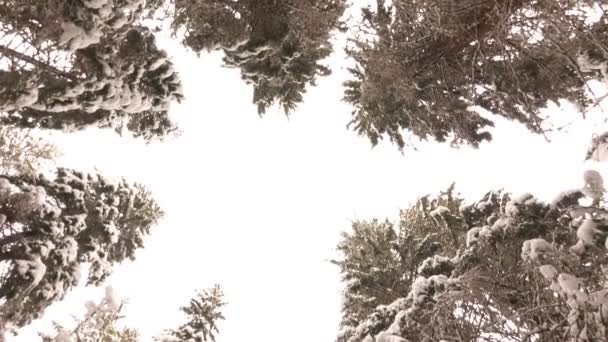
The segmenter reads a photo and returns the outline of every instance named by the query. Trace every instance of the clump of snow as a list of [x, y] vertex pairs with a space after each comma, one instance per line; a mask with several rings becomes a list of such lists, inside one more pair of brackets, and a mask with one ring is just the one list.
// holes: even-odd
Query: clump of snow
[[55, 244], [48, 240], [44, 240], [38, 247], [38, 252], [41, 257], [45, 258], [49, 256], [50, 252], [56, 248]]
[[422, 263], [417, 269], [417, 273], [421, 275], [428, 276], [435, 274], [446, 272], [450, 272], [453, 268], [453, 264], [450, 258], [444, 256], [438, 255], [433, 256], [425, 259]]
[[62, 328], [55, 337], [54, 336], [53, 342], [75, 342], [71, 335], [69, 331], [63, 328]]
[[443, 206], [438, 206], [438, 207], [430, 212], [430, 216], [437, 221], [442, 219], [443, 215], [447, 213], [449, 213], [449, 209], [447, 207]]
[[518, 215], [520, 211], [520, 206], [531, 205], [537, 203], [537, 201], [531, 193], [525, 193], [511, 199], [506, 205], [505, 208], [505, 214], [509, 217], [514, 217]]
[[99, 43], [100, 39], [104, 32], [115, 30], [119, 29], [140, 15], [144, 0], [130, 0], [117, 3], [111, 0], [82, 0], [73, 9], [76, 17], [83, 20], [74, 21], [71, 17], [66, 17], [61, 25], [62, 33], [58, 41], [59, 45], [64, 47], [71, 51], [85, 48], [93, 44]]
[[23, 277], [31, 281], [31, 286], [35, 286], [39, 284], [46, 272], [46, 266], [41, 260], [40, 256], [35, 255], [29, 260], [15, 260], [15, 267], [18, 274]]
[[475, 227], [470, 229], [467, 233], [466, 242], [466, 246], [469, 247], [478, 242], [480, 236], [481, 228]]
[[560, 273], [557, 278], [557, 282], [561, 288], [564, 293], [575, 297], [580, 295], [581, 291], [580, 291], [583, 287], [582, 281], [578, 278], [566, 273]]
[[119, 236], [119, 232], [114, 222], [110, 222], [103, 225], [104, 229], [104, 231], [107, 235], [109, 237], [109, 241], [114, 244], [114, 243], [118, 242]]
[[[34, 109], [49, 112], [62, 112], [72, 110], [81, 110], [91, 113], [101, 110], [114, 112], [118, 111], [130, 114], [143, 112], [148, 110], [153, 111], [165, 111], [169, 109], [170, 102], [182, 98], [181, 84], [172, 64], [165, 60], [164, 71], [161, 75], [153, 75], [142, 66], [129, 64], [126, 70], [122, 70], [113, 75], [112, 69], [105, 72], [111, 74], [102, 79], [97, 79], [93, 77], [89, 80], [84, 82], [87, 97], [82, 95], [70, 88], [54, 97], [50, 97], [43, 102], [39, 102], [28, 105]], [[146, 87], [141, 88], [140, 84], [147, 84], [163, 90], [157, 94], [149, 94]]]
[[412, 284], [410, 293], [408, 294], [408, 298], [411, 299], [414, 305], [420, 305], [429, 298], [430, 290], [439, 289], [445, 288], [446, 286], [455, 284], [458, 282], [457, 279], [449, 278], [444, 275], [434, 275], [428, 278], [422, 277], [418, 277]]
[[558, 272], [554, 266], [550, 265], [546, 264], [548, 265], [543, 265], [540, 267], [540, 271], [541, 273], [546, 279], [551, 281], [555, 279], [555, 278], [558, 274]]
[[604, 184], [603, 179], [601, 175], [598, 171], [594, 170], [586, 170], [583, 175], [584, 180], [587, 185], [588, 183], [591, 187], [604, 189]]
[[582, 243], [587, 246], [595, 246], [599, 244], [604, 244], [606, 237], [607, 233], [602, 230], [598, 229], [598, 223], [591, 215], [587, 214], [585, 219], [577, 230], [577, 236]]
[[554, 250], [554, 248], [552, 244], [541, 238], [536, 238], [538, 239], [533, 239], [524, 241], [521, 254], [522, 260], [527, 261], [537, 261], [539, 257], [543, 256], [545, 254]]
[[105, 298], [104, 298], [107, 304], [111, 310], [118, 310], [120, 306], [120, 301], [117, 295], [112, 286], [107, 286], [105, 289]]
[[73, 51], [80, 49], [82, 49], [99, 42], [103, 32], [97, 28], [93, 28], [88, 30], [71, 22], [63, 22], [61, 25], [63, 32], [58, 41], [58, 45], [62, 46], [66, 46], [68, 50]]
[[482, 227], [480, 233], [479, 231], [479, 236], [485, 239], [491, 239], [504, 234], [511, 225], [511, 219], [503, 217], [497, 219], [491, 227], [487, 225]]
[[94, 9], [99, 9], [107, 5], [109, 1], [107, 0], [81, 0], [84, 5], [89, 8]]
[[511, 200], [515, 203], [520, 204], [524, 204], [529, 201], [529, 200], [534, 198], [534, 196], [530, 193], [524, 193], [517, 196], [515, 197]]
[[464, 201], [459, 207], [459, 213], [462, 215], [466, 212], [470, 210], [472, 207], [472, 205], [470, 204], [466, 204]]
[[579, 240], [576, 244], [570, 247], [570, 251], [577, 255], [581, 255], [585, 252], [586, 248], [585, 244], [583, 241]]
[[594, 170], [588, 170], [584, 172], [584, 178], [585, 184], [581, 190], [582, 193], [587, 197], [595, 201], [600, 200], [605, 192], [604, 184], [603, 179], [601, 175], [598, 171]]
[[379, 333], [376, 337], [375, 342], [408, 342], [410, 341], [400, 336], [383, 331]]
[[[452, 287], [456, 286], [461, 282], [459, 278], [450, 278], [444, 275], [435, 275], [428, 277], [419, 277], [415, 279], [406, 298], [399, 298], [389, 305], [380, 305], [375, 309], [373, 314], [354, 328], [350, 328], [342, 332], [343, 336], [348, 336], [347, 341], [357, 341], [408, 342], [410, 341], [401, 336], [404, 328], [403, 323], [408, 321], [418, 314], [419, 310], [424, 309], [424, 304], [435, 299], [436, 296]], [[387, 328], [377, 333], [375, 337], [371, 335], [371, 331], [377, 331], [385, 326], [388, 321], [392, 321], [391, 325]]]

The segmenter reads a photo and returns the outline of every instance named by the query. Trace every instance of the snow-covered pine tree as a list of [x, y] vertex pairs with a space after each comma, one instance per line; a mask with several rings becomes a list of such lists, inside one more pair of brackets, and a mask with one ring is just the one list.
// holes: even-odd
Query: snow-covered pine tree
[[435, 255], [439, 249], [452, 255], [465, 243], [464, 232], [458, 212], [462, 200], [454, 191], [453, 184], [448, 189], [435, 196], [425, 196], [419, 199], [409, 208], [401, 210], [398, 224], [376, 220], [353, 222], [352, 232], [344, 232], [337, 248], [340, 253], [341, 259], [331, 261], [340, 267], [342, 280], [346, 285], [343, 295], [342, 320], [341, 324], [342, 328], [357, 326], [380, 305], [386, 305], [407, 294], [418, 273], [419, 268], [426, 262], [430, 261], [437, 265], [443, 263], [442, 259], [426, 259]]
[[373, 144], [386, 137], [403, 149], [412, 137], [476, 146], [492, 137], [487, 130], [494, 123], [479, 112], [479, 108], [522, 123], [533, 132], [542, 133], [547, 129], [539, 110], [565, 99], [584, 106], [592, 102], [585, 94], [587, 80], [606, 76], [608, 17], [591, 15], [601, 11], [596, 1], [571, 2], [566, 0], [510, 1], [376, 0], [375, 6], [363, 8], [360, 25], [352, 31], [353, 42], [347, 52], [356, 62], [356, 67], [351, 70], [352, 78], [346, 82], [345, 100], [354, 106], [352, 125], [355, 131], [369, 138]]
[[135, 251], [143, 246], [143, 238], [164, 214], [143, 185], [129, 183], [125, 180], [113, 181], [99, 174], [87, 174], [69, 169], [59, 168], [54, 179], [49, 179], [44, 176], [0, 176], [0, 263], [4, 272], [0, 275], [0, 318], [13, 326], [20, 327], [39, 317], [50, 304], [63, 298], [66, 292], [78, 283], [83, 263], [91, 266], [86, 276], [89, 284], [98, 285], [110, 274], [113, 265], [135, 257]]
[[243, 79], [254, 87], [253, 101], [261, 115], [268, 107], [277, 101], [287, 114], [300, 103], [308, 85], [314, 85], [317, 77], [328, 75], [330, 70], [319, 62], [331, 53], [330, 33], [341, 26], [340, 20], [346, 5], [344, 0], [287, 1], [265, 0], [241, 0], [228, 2], [220, 0], [205, 1], [175, 0], [174, 30], [186, 29], [183, 44], [195, 51], [222, 49], [225, 54], [224, 62], [227, 66], [239, 68]]
[[136, 24], [145, 3], [141, 0], [130, 0], [115, 2], [106, 0], [73, 2], [65, 1], [30, 6], [29, 2], [18, 0], [0, 4], [0, 32], [5, 43], [0, 43], [0, 58], [3, 66], [0, 71], [0, 112], [4, 113], [0, 118], [0, 123], [20, 126], [70, 130], [80, 129], [91, 126], [116, 128], [128, 122], [127, 128], [135, 128], [138, 136], [151, 137], [166, 133], [167, 112], [171, 101], [182, 99], [181, 84], [165, 52], [157, 48], [153, 33], [147, 28]]
[[[413, 280], [409, 281], [407, 293], [400, 296], [390, 303], [382, 303], [356, 325], [344, 325], [337, 340], [351, 342], [396, 342], [537, 340], [542, 341], [602, 341], [607, 339], [608, 286], [605, 275], [605, 264], [608, 260], [604, 248], [608, 231], [608, 213], [603, 202], [591, 207], [581, 207], [577, 201], [583, 195], [577, 190], [562, 193], [552, 204], [543, 203], [528, 193], [514, 197], [502, 191], [489, 192], [479, 201], [460, 207], [455, 221], [459, 234], [466, 241], [453, 254], [443, 246], [419, 265]], [[391, 294], [393, 288], [385, 287], [384, 294]], [[434, 222], [434, 218], [430, 215], [422, 220]], [[451, 232], [443, 231], [446, 240]]]
[[119, 321], [123, 318], [122, 313], [126, 302], [118, 299], [111, 287], [106, 287], [106, 292], [104, 298], [97, 303], [88, 300], [85, 305], [86, 312], [83, 318], [76, 320], [75, 328], [69, 329], [62, 325], [54, 322], [55, 333], [51, 335], [45, 334], [40, 334], [43, 338], [43, 342], [139, 342], [139, 335], [137, 331], [133, 329], [125, 327], [118, 327]]
[[154, 340], [160, 342], [204, 342], [208, 341], [215, 342], [217, 333], [219, 333], [218, 324], [220, 320], [225, 320], [222, 310], [226, 303], [224, 300], [224, 294], [218, 284], [210, 288], [200, 291], [191, 299], [189, 305], [181, 308], [181, 310], [186, 316], [186, 322], [176, 329], [169, 330]]

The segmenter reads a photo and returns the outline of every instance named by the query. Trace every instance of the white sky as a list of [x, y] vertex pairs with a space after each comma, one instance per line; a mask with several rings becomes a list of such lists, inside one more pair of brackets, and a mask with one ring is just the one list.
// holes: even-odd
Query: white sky
[[[372, 149], [368, 141], [345, 128], [352, 108], [342, 102], [342, 81], [347, 78], [340, 50], [329, 62], [334, 68], [333, 76], [319, 80], [317, 88], [309, 88], [304, 102], [288, 120], [277, 108], [260, 119], [251, 103], [252, 89], [241, 81], [238, 70], [221, 68], [221, 54], [204, 55], [199, 59], [168, 40], [164, 40], [182, 76], [187, 100], [171, 111], [184, 133], [179, 139], [149, 146], [107, 132], [91, 131], [55, 136], [65, 154], [59, 164], [87, 170], [95, 166], [105, 174], [124, 177], [148, 185], [166, 212], [166, 218], [155, 230], [135, 262], [119, 266], [109, 281], [119, 294], [130, 299], [125, 322], [141, 331], [145, 341], [162, 330], [179, 325], [178, 307], [186, 303], [196, 289], [220, 283], [227, 295], [226, 321], [222, 324], [218, 342], [266, 341], [285, 342], [335, 341], [340, 313], [340, 286], [337, 268], [327, 262], [333, 255], [340, 231], [349, 229], [351, 219], [396, 217], [399, 209], [421, 195], [445, 189], [453, 181], [468, 198], [474, 199], [487, 190], [504, 187], [513, 192], [529, 192], [549, 200], [561, 190], [581, 186], [584, 167], [583, 158], [592, 133], [602, 131], [592, 120], [575, 122], [569, 133], [554, 135], [551, 145], [516, 124], [498, 120], [493, 142], [475, 150], [466, 147], [459, 150], [432, 143], [421, 144], [418, 152], [408, 151], [402, 156], [394, 145], [384, 144]], [[50, 319], [64, 320], [68, 314], [82, 314], [84, 299], [100, 299], [104, 289], [81, 289], [74, 292], [63, 302], [49, 309], [45, 318], [9, 341], [37, 341], [35, 331], [46, 328]], [[569, 108], [552, 110], [550, 114], [566, 121], [579, 115]], [[601, 114], [596, 110], [587, 114], [598, 121]]]

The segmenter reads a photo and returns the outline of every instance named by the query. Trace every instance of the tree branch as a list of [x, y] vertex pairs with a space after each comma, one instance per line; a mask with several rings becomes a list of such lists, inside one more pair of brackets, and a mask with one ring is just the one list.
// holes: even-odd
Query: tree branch
[[71, 74], [58, 69], [46, 63], [40, 61], [30, 56], [24, 54], [20, 52], [0, 44], [0, 54], [13, 58], [21, 60], [47, 72], [64, 78], [71, 81], [77, 81], [77, 78]]

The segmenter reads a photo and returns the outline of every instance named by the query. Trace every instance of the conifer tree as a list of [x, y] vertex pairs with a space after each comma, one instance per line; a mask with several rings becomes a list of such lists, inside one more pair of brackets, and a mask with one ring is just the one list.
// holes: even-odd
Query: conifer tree
[[[426, 259], [441, 250], [454, 254], [458, 245], [464, 243], [462, 236], [462, 227], [454, 227], [459, 223], [455, 218], [461, 201], [454, 192], [454, 184], [445, 191], [436, 196], [425, 196], [417, 200], [413, 206], [401, 211], [399, 223], [395, 225], [387, 221], [382, 222], [377, 220], [353, 222], [351, 233], [344, 233], [337, 247], [342, 259], [331, 261], [340, 267], [342, 279], [345, 284], [342, 325], [347, 327], [363, 320], [379, 305], [389, 304], [398, 298], [407, 294], [412, 283], [415, 279], [419, 268]], [[457, 231], [452, 233], [449, 226]], [[444, 220], [450, 223], [448, 227]]]
[[301, 102], [307, 85], [314, 85], [317, 77], [328, 75], [330, 70], [319, 62], [331, 53], [330, 33], [342, 26], [340, 19], [346, 6], [344, 0], [287, 1], [267, 0], [241, 0], [235, 1], [213, 0], [200, 1], [186, 0], [174, 0], [175, 14], [173, 24], [174, 32], [185, 28], [184, 45], [197, 52], [220, 49], [225, 53], [224, 62], [226, 66], [239, 68], [244, 81], [253, 86], [253, 101], [261, 115], [273, 103], [278, 102], [287, 114]]
[[4, 264], [4, 273], [0, 275], [0, 318], [16, 327], [20, 327], [39, 317], [50, 304], [63, 298], [67, 291], [78, 283], [83, 263], [91, 264], [87, 275], [87, 284], [100, 285], [111, 272], [112, 266], [125, 260], [135, 258], [135, 251], [143, 246], [143, 238], [150, 233], [151, 227], [162, 217], [163, 213], [144, 186], [121, 180], [115, 182], [98, 174], [87, 174], [70, 169], [58, 168], [55, 179], [49, 179], [44, 176], [4, 176], [0, 178], [0, 263]]
[[356, 67], [351, 69], [352, 78], [345, 83], [345, 100], [354, 106], [351, 126], [360, 134], [368, 137], [374, 145], [382, 138], [388, 138], [402, 149], [413, 137], [475, 146], [492, 138], [488, 130], [494, 123], [486, 116], [480, 114], [479, 108], [522, 123], [533, 132], [542, 133], [549, 128], [543, 125], [544, 116], [539, 111], [550, 103], [564, 99], [585, 106], [591, 103], [585, 94], [587, 80], [608, 76], [606, 28], [606, 15], [593, 19], [591, 13], [604, 9], [605, 4], [594, 1], [486, 1], [402, 0], [392, 1], [376, 0], [376, 7], [363, 8], [361, 23], [354, 31], [348, 53], [356, 62]]
[[[393, 295], [392, 301], [380, 302], [372, 311], [347, 299], [352, 292], [350, 282], [346, 284], [343, 324], [338, 340], [351, 342], [370, 341], [382, 342], [479, 341], [531, 340], [540, 341], [606, 341], [608, 322], [604, 319], [608, 302], [605, 272], [608, 212], [603, 201], [597, 201], [586, 207], [579, 203], [591, 181], [596, 185], [602, 183], [597, 173], [586, 172], [584, 188], [563, 192], [551, 203], [545, 203], [528, 194], [513, 196], [503, 191], [489, 191], [479, 201], [461, 205], [458, 211], [448, 211], [454, 218], [448, 225], [455, 227], [461, 243], [456, 248], [439, 243], [434, 252], [416, 265], [416, 274], [402, 282], [407, 291], [397, 296], [393, 294], [394, 287], [384, 285], [379, 277], [374, 285], [378, 298], [388, 298]], [[378, 263], [377, 275], [384, 273], [386, 278], [403, 276], [403, 271]], [[451, 230], [436, 231], [440, 236], [438, 240], [450, 241]], [[436, 219], [429, 214], [415, 225], [435, 223]], [[376, 236], [371, 242], [381, 246], [383, 238]], [[342, 271], [343, 275], [353, 274], [357, 267], [349, 266], [349, 273]], [[426, 231], [427, 236], [432, 236], [432, 232]]]
[[186, 316], [186, 322], [176, 329], [166, 331], [164, 335], [155, 339], [160, 342], [204, 342], [208, 341], [215, 342], [216, 334], [220, 332], [217, 325], [220, 320], [224, 320], [222, 310], [226, 303], [224, 300], [224, 295], [218, 284], [210, 288], [200, 291], [191, 299], [189, 305], [181, 308], [181, 310]]
[[91, 126], [116, 128], [127, 123], [126, 128], [135, 130], [136, 135], [148, 138], [166, 134], [172, 126], [166, 124], [168, 107], [172, 101], [178, 101], [182, 98], [181, 85], [177, 75], [165, 52], [157, 47], [154, 36], [149, 29], [138, 24], [138, 20], [144, 9], [143, 0], [109, 1], [57, 1], [52, 5], [45, 3], [31, 5], [29, 1], [15, 0], [0, 4], [0, 37], [6, 43], [0, 44], [0, 58], [4, 67], [0, 69], [0, 112], [4, 113], [0, 118], [0, 124], [31, 128], [35, 127], [52, 129], [75, 130]]
[[55, 333], [51, 335], [45, 334], [41, 334], [43, 342], [138, 342], [139, 334], [135, 329], [118, 327], [119, 321], [123, 318], [122, 312], [126, 303], [124, 300], [120, 301], [116, 296], [113, 289], [108, 286], [104, 298], [98, 302], [88, 301], [85, 303], [86, 312], [83, 318], [76, 320], [76, 324], [73, 329], [69, 329], [62, 325], [54, 322]]
[[35, 135], [32, 131], [5, 126], [0, 128], [0, 174], [7, 174], [11, 175], [24, 174], [37, 174], [41, 168], [52, 166], [55, 158], [60, 154], [56, 146]]

